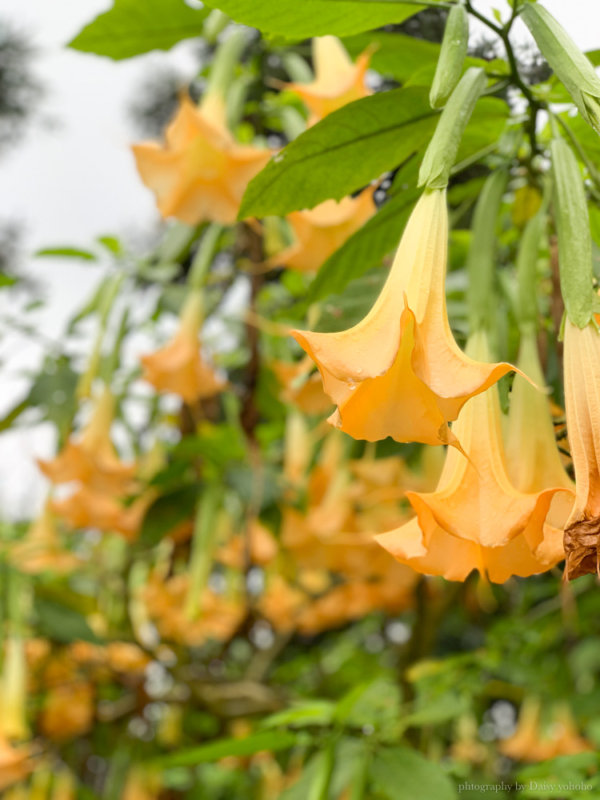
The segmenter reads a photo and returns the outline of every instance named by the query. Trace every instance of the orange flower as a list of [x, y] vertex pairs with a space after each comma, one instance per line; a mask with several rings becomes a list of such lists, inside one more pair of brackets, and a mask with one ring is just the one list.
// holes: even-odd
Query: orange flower
[[36, 761], [32, 750], [29, 745], [22, 745], [18, 747], [12, 746], [4, 737], [0, 735], [0, 791], [2, 791], [11, 785], [26, 778], [36, 768]]
[[119, 498], [97, 492], [93, 492], [85, 485], [63, 500], [53, 500], [50, 504], [51, 511], [62, 519], [73, 528], [96, 528], [102, 531], [111, 531], [119, 533], [129, 540], [135, 540], [148, 507], [152, 501], [153, 496], [150, 492], [138, 498], [129, 506], [124, 505]]
[[541, 704], [537, 698], [526, 698], [521, 709], [517, 730], [512, 736], [500, 743], [499, 748], [502, 754], [519, 761], [538, 762], [564, 755], [571, 755], [592, 750], [592, 745], [579, 735], [571, 710], [567, 705], [561, 704], [554, 707], [553, 712], [554, 723], [549, 730], [547, 736], [542, 736], [541, 723]]
[[[556, 493], [547, 520], [549, 525], [562, 531], [573, 506], [575, 486], [565, 471], [557, 445], [548, 397], [538, 388], [546, 384], [539, 360], [535, 331], [522, 333], [518, 367], [534, 382], [534, 386], [518, 374], [515, 378], [510, 399], [509, 422], [506, 453], [509, 474], [515, 488], [524, 493], [535, 493], [551, 487], [562, 487], [568, 491]], [[552, 539], [558, 545], [558, 537], [553, 534]]]
[[238, 145], [227, 128], [225, 118], [225, 104], [221, 98], [210, 92], [206, 99], [198, 108], [186, 94], [181, 98], [179, 110], [166, 130], [164, 146], [153, 141], [132, 146], [138, 171], [144, 184], [154, 192], [160, 213], [164, 218], [172, 216], [185, 223], [195, 225], [205, 221], [213, 221], [228, 224], [235, 222], [241, 201], [248, 183], [267, 163], [271, 155], [270, 151], [246, 145]]
[[307, 84], [295, 83], [287, 84], [287, 88], [300, 96], [310, 112], [308, 125], [312, 125], [347, 104], [373, 93], [365, 85], [365, 74], [369, 65], [371, 54], [368, 50], [359, 56], [356, 63], [352, 62], [339, 39], [330, 35], [314, 38], [312, 44], [315, 79]]
[[[449, 450], [437, 490], [429, 495], [407, 491], [407, 495], [418, 516], [398, 529], [376, 537], [377, 541], [397, 559], [426, 574], [441, 575], [450, 580], [464, 580], [474, 568], [495, 583], [502, 583], [512, 575], [527, 576], [548, 570], [562, 558], [559, 532], [543, 527], [553, 496], [561, 488], [555, 487], [534, 493], [525, 494], [514, 489], [507, 475], [502, 437], [502, 421], [497, 389], [492, 388], [469, 403], [456, 424], [455, 429], [468, 457], [453, 448]], [[484, 359], [489, 356], [485, 332], [480, 332], [471, 337], [467, 350], [477, 357]]]
[[21, 572], [29, 574], [40, 574], [48, 570], [59, 573], [67, 573], [76, 568], [80, 563], [79, 559], [73, 554], [65, 550], [61, 545], [54, 517], [50, 509], [50, 503], [48, 503], [40, 516], [31, 525], [24, 538], [11, 548], [10, 559]]
[[270, 365], [282, 387], [281, 398], [282, 402], [293, 405], [306, 414], [321, 414], [331, 409], [331, 401], [324, 392], [322, 382], [317, 371], [311, 373], [314, 363], [310, 356], [306, 356], [298, 362], [272, 361]]
[[176, 642], [193, 646], [198, 646], [209, 640], [228, 641], [235, 633], [245, 615], [245, 607], [239, 598], [220, 595], [209, 589], [204, 590], [200, 603], [201, 615], [197, 620], [190, 620], [185, 610], [186, 599], [189, 591], [189, 574], [177, 574], [165, 580], [158, 574], [153, 574], [147, 584], [144, 593], [144, 598], [149, 616], [153, 619], [162, 637]]
[[580, 329], [567, 318], [565, 322], [564, 347], [565, 392], [567, 427], [576, 480], [576, 497], [572, 512], [566, 524], [564, 542], [566, 557], [566, 575], [569, 580], [587, 573], [600, 573], [600, 399], [597, 389], [600, 384], [600, 335], [592, 324]]
[[455, 419], [468, 399], [484, 391], [514, 367], [507, 364], [482, 364], [468, 357], [456, 345], [449, 326], [445, 298], [445, 277], [447, 257], [448, 221], [445, 190], [425, 190], [406, 227], [387, 281], [376, 303], [364, 320], [349, 330], [339, 333], [293, 332], [294, 337], [318, 365], [326, 392], [339, 407], [329, 421], [355, 438], [373, 441], [390, 436], [399, 442], [416, 441], [432, 444], [457, 443], [447, 424]]
[[270, 260], [274, 263], [304, 272], [314, 272], [357, 231], [371, 218], [376, 211], [373, 195], [376, 187], [372, 186], [366, 189], [357, 196], [343, 198], [339, 203], [334, 200], [328, 200], [311, 209], [292, 212], [287, 218], [292, 226], [296, 242]]
[[144, 367], [143, 379], [152, 385], [158, 392], [172, 392], [182, 397], [185, 402], [192, 403], [199, 399], [213, 396], [223, 390], [226, 384], [216, 376], [212, 370], [202, 361], [199, 339], [199, 333], [202, 323], [202, 293], [198, 290], [192, 290], [182, 307], [179, 330], [168, 344], [153, 354], [142, 356], [141, 360]]
[[115, 400], [109, 388], [105, 387], [95, 404], [94, 411], [79, 440], [75, 442], [70, 439], [57, 457], [50, 461], [38, 461], [41, 470], [54, 484], [75, 481], [83, 483], [92, 491], [110, 494], [125, 494], [131, 489], [135, 466], [131, 464], [123, 464], [118, 457], [110, 437], [110, 431], [114, 416]]
[[161, 791], [161, 784], [160, 775], [156, 772], [140, 766], [133, 766], [129, 771], [125, 783], [121, 797], [124, 800], [155, 800], [159, 795]]
[[80, 679], [76, 679], [68, 683], [56, 686], [50, 690], [45, 699], [39, 722], [42, 733], [49, 738], [57, 741], [76, 737], [84, 734], [92, 727], [94, 716], [94, 688], [92, 684]]

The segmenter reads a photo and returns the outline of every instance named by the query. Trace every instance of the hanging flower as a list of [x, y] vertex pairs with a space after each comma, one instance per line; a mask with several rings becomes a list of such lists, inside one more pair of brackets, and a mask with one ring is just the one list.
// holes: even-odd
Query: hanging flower
[[0, 792], [13, 784], [23, 780], [36, 768], [36, 761], [35, 754], [30, 745], [21, 745], [17, 747], [10, 744], [7, 739], [0, 735]]
[[60, 453], [51, 461], [38, 460], [38, 464], [41, 470], [51, 482], [57, 484], [77, 481], [85, 485], [94, 492], [123, 495], [132, 488], [135, 465], [121, 462], [112, 443], [110, 432], [114, 416], [115, 400], [109, 388], [105, 387], [96, 402], [91, 419], [85, 427], [79, 440], [70, 439]]
[[182, 397], [185, 402], [192, 403], [199, 399], [214, 396], [225, 388], [225, 382], [218, 378], [210, 367], [206, 365], [202, 359], [199, 338], [199, 333], [202, 323], [202, 292], [194, 290], [188, 295], [181, 312], [179, 330], [168, 344], [153, 354], [142, 356], [141, 360], [144, 368], [143, 378], [159, 392], [172, 392]]
[[164, 146], [152, 141], [132, 146], [138, 171], [144, 184], [154, 192], [160, 213], [164, 218], [173, 217], [192, 226], [208, 220], [230, 225], [236, 220], [242, 198], [249, 181], [264, 167], [271, 157], [270, 151], [236, 143], [226, 124], [224, 100], [213, 94], [198, 108], [186, 94], [181, 98], [178, 112], [166, 130]]
[[455, 419], [468, 399], [485, 390], [513, 368], [507, 364], [481, 364], [461, 352], [453, 338], [448, 321], [444, 288], [447, 256], [448, 222], [445, 190], [425, 190], [406, 227], [387, 281], [371, 312], [355, 327], [340, 333], [293, 332], [294, 337], [318, 365], [326, 392], [338, 407], [329, 422], [355, 438], [373, 441], [390, 436], [400, 442], [417, 441], [432, 444], [455, 444], [456, 438], [447, 423]]
[[[493, 582], [502, 583], [512, 575], [527, 576], [548, 570], [562, 558], [559, 532], [543, 527], [553, 497], [560, 487], [554, 487], [528, 494], [516, 490], [507, 475], [502, 437], [502, 421], [497, 389], [493, 388], [469, 402], [455, 427], [467, 457], [454, 448], [449, 449], [437, 490], [433, 493], [425, 494], [408, 491], [407, 496], [417, 514], [416, 518], [396, 530], [376, 536], [377, 541], [397, 559], [426, 574], [441, 575], [450, 580], [464, 580], [474, 568]], [[479, 332], [471, 337], [467, 351], [481, 360], [489, 357], [485, 332]]]
[[288, 89], [299, 95], [309, 110], [310, 114], [308, 124], [312, 125], [347, 104], [373, 93], [365, 85], [365, 74], [368, 68], [372, 52], [367, 50], [353, 63], [341, 42], [336, 36], [326, 36], [313, 38], [312, 45], [315, 79], [308, 83], [292, 83], [286, 85]]
[[54, 515], [50, 509], [51, 504], [47, 503], [41, 514], [32, 524], [22, 540], [18, 542], [11, 548], [10, 557], [13, 564], [23, 573], [37, 575], [49, 570], [58, 573], [67, 573], [75, 569], [80, 563], [79, 559], [73, 554], [64, 549], [60, 541]]
[[295, 241], [292, 245], [271, 259], [274, 264], [281, 265], [304, 272], [314, 272], [357, 231], [377, 212], [373, 197], [376, 186], [372, 186], [366, 189], [357, 196], [343, 198], [339, 203], [334, 200], [328, 200], [311, 209], [292, 212], [287, 218], [293, 230]]
[[542, 731], [541, 718], [542, 707], [539, 698], [527, 697], [523, 703], [516, 732], [510, 737], [500, 743], [499, 748], [502, 754], [515, 760], [535, 763], [562, 756], [575, 754], [592, 750], [592, 745], [579, 734], [570, 706], [563, 704], [558, 704], [553, 707], [552, 714], [553, 723], [546, 731]]
[[592, 324], [580, 329], [568, 319], [565, 321], [564, 354], [565, 391], [567, 427], [576, 480], [576, 494], [574, 506], [565, 528], [564, 542], [566, 557], [566, 577], [571, 580], [587, 573], [600, 573], [600, 396], [597, 389], [600, 384], [600, 335]]
[[307, 414], [321, 414], [331, 409], [332, 402], [324, 392], [322, 381], [318, 372], [312, 372], [314, 364], [310, 356], [306, 356], [298, 362], [289, 362], [280, 360], [270, 361], [270, 366], [282, 387], [280, 397], [283, 403], [292, 405]]

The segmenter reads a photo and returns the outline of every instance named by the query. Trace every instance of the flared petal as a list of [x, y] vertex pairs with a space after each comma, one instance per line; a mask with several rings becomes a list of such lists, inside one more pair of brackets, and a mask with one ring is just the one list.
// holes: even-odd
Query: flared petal
[[326, 392], [339, 408], [330, 421], [352, 436], [373, 441], [390, 435], [399, 442], [416, 441], [432, 444], [454, 444], [457, 440], [447, 423], [455, 420], [466, 401], [486, 389], [514, 368], [510, 365], [480, 363], [461, 351], [454, 340], [448, 321], [444, 289], [447, 258], [448, 223], [445, 190], [429, 190], [424, 192], [406, 227], [386, 283], [369, 314], [353, 328], [339, 333], [292, 332], [293, 336], [318, 365]]
[[347, 104], [372, 93], [365, 85], [365, 74], [369, 64], [371, 55], [370, 51], [365, 51], [354, 64], [339, 39], [333, 36], [324, 36], [313, 38], [313, 60], [315, 71], [315, 78], [312, 82], [304, 84], [298, 83], [287, 84], [287, 88], [300, 96], [310, 111], [309, 125], [314, 124], [329, 114]]
[[328, 200], [310, 210], [293, 212], [288, 217], [293, 229], [296, 240], [294, 244], [273, 258], [274, 262], [302, 271], [312, 272], [318, 270], [331, 255], [375, 213], [376, 207], [373, 198], [375, 186], [368, 188], [355, 198], [346, 197], [338, 203], [333, 200]]
[[166, 129], [165, 146], [152, 142], [136, 144], [132, 147], [138, 171], [143, 182], [155, 195], [158, 208], [163, 217], [174, 217], [185, 223], [195, 225], [207, 220], [228, 224], [235, 221], [244, 192], [250, 180], [265, 166], [271, 155], [270, 151], [237, 144], [225, 126], [223, 104], [211, 97], [199, 108], [193, 104], [189, 97], [184, 96], [174, 120]]
[[110, 434], [114, 415], [114, 397], [106, 386], [95, 402], [94, 410], [79, 439], [69, 439], [65, 446], [55, 458], [49, 461], [37, 460], [40, 469], [52, 483], [58, 484], [74, 481], [84, 483], [95, 491], [118, 494], [125, 494], [133, 488], [134, 464], [121, 462], [113, 445]]
[[202, 359], [199, 338], [199, 332], [202, 321], [202, 292], [194, 291], [188, 296], [181, 313], [180, 327], [171, 341], [153, 354], [142, 356], [141, 361], [144, 368], [143, 378], [159, 392], [171, 392], [179, 395], [188, 403], [217, 394], [227, 386]]
[[[494, 582], [501, 583], [513, 574], [523, 576], [542, 572], [552, 567], [562, 557], [556, 546], [556, 541], [544, 527], [552, 498], [562, 487], [554, 487], [535, 493], [521, 493], [513, 487], [507, 475], [502, 438], [501, 414], [497, 389], [493, 388], [470, 401], [453, 429], [462, 444], [467, 457], [454, 448], [449, 449], [437, 490], [426, 494], [408, 491], [407, 496], [418, 517], [397, 530], [376, 537], [378, 542], [400, 560], [427, 574], [440, 574], [451, 580], [463, 580], [474, 568]], [[485, 334], [479, 332], [470, 339], [468, 351], [482, 360], [488, 357]]]

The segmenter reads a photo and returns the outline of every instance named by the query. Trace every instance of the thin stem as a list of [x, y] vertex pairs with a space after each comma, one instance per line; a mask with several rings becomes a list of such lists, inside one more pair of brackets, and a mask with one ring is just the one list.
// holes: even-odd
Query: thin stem
[[531, 146], [532, 156], [536, 154], [539, 150], [536, 137], [537, 115], [542, 105], [534, 96], [529, 86], [525, 84], [519, 73], [517, 62], [509, 36], [512, 25], [518, 14], [517, 2], [514, 6], [511, 17], [505, 26], [501, 27], [497, 25], [475, 9], [473, 7], [471, 0], [466, 0], [466, 8], [472, 15], [497, 34], [501, 39], [505, 48], [511, 71], [510, 79], [512, 84], [520, 90], [529, 104], [529, 117], [526, 129]]

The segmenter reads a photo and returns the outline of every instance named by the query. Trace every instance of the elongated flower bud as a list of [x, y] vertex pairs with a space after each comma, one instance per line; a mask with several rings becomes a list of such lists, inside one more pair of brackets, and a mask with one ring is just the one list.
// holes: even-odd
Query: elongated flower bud
[[559, 138], [554, 138], [551, 145], [554, 181], [554, 203], [558, 236], [558, 245], [561, 289], [568, 317], [578, 328], [584, 328], [592, 319], [593, 300], [592, 273], [592, 247], [589, 218], [582, 179], [576, 158], [565, 141]]
[[445, 105], [460, 79], [467, 51], [469, 30], [468, 15], [463, 5], [456, 5], [451, 10], [448, 17], [436, 70], [430, 94], [430, 103], [433, 108], [439, 108]]
[[469, 278], [468, 301], [471, 333], [488, 327], [493, 316], [492, 301], [492, 293], [495, 265], [496, 236], [495, 229], [500, 207], [508, 176], [505, 170], [497, 170], [487, 179], [477, 203], [474, 216], [472, 238], [467, 260], [467, 271]]
[[440, 118], [434, 135], [424, 157], [419, 174], [419, 186], [425, 186], [429, 189], [442, 189], [447, 186], [451, 170], [454, 165], [463, 133], [478, 99], [486, 84], [486, 77], [484, 71], [478, 68], [470, 68], [464, 74], [450, 98]]
[[518, 286], [517, 313], [518, 322], [521, 329], [528, 328], [535, 330], [538, 323], [537, 286], [537, 257], [540, 244], [547, 220], [546, 212], [542, 210], [529, 220], [523, 232], [517, 259]]
[[578, 48], [570, 37], [553, 16], [540, 4], [526, 3], [522, 11], [522, 18], [532, 33], [544, 57], [557, 76], [562, 81], [584, 119], [600, 133], [600, 80], [596, 74], [592, 64]]

